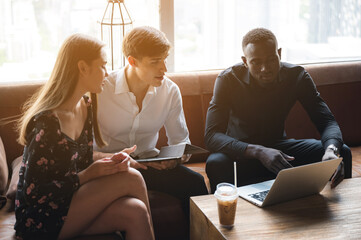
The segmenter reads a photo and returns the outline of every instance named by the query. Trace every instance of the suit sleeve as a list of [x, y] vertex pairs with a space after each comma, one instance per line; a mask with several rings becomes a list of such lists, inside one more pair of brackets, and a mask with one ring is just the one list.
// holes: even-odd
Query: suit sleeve
[[325, 102], [320, 95], [316, 88], [315, 84], [310, 76], [305, 70], [301, 76], [302, 78], [300, 83], [299, 92], [299, 100], [307, 112], [310, 118], [315, 125], [319, 132], [321, 136], [321, 140], [324, 147], [325, 148], [331, 144], [333, 144], [340, 149], [343, 145], [343, 141], [341, 131], [337, 122], [334, 116]]
[[232, 95], [233, 93], [230, 81], [232, 79], [227, 79], [225, 76], [219, 75], [216, 80], [212, 99], [207, 113], [205, 135], [205, 143], [207, 148], [212, 152], [220, 152], [224, 153], [228, 155], [234, 159], [239, 159], [243, 154], [248, 145], [248, 143], [243, 142], [231, 137], [226, 134], [228, 125], [229, 118], [231, 110], [232, 102]]

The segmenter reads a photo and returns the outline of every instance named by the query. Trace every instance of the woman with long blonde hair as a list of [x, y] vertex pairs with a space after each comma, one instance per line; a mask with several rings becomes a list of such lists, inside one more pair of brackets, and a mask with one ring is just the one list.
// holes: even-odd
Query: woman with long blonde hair
[[[136, 164], [128, 155], [136, 148], [127, 149], [109, 158], [93, 161], [93, 132], [97, 146], [104, 146], [97, 122], [97, 93], [101, 92], [104, 79], [107, 75], [104, 45], [98, 40], [82, 34], [74, 34], [65, 40], [60, 50], [50, 78], [45, 84], [28, 102], [25, 106], [25, 113], [19, 121], [19, 142], [25, 145], [23, 159], [19, 175], [19, 180], [15, 204], [16, 219], [15, 230], [18, 239], [66, 239], [81, 235], [86, 235], [110, 233], [117, 231], [125, 231], [128, 239], [154, 239], [151, 216], [146, 188], [143, 178], [137, 170], [129, 167], [129, 163]], [[85, 93], [91, 93], [89, 98]]]

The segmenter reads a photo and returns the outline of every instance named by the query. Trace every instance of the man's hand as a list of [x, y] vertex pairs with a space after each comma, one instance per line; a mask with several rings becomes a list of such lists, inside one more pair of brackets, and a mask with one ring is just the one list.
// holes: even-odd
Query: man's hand
[[192, 155], [193, 154], [183, 154], [181, 158], [181, 161], [180, 161], [182, 164], [188, 162]]
[[[342, 160], [340, 164], [333, 175], [331, 179], [331, 188], [335, 188], [338, 184], [342, 182], [345, 176], [344, 173], [344, 164]], [[338, 158], [338, 157], [335, 152], [334, 149], [330, 148], [327, 148], [323, 157], [322, 156], [322, 161], [325, 161], [334, 159]]]
[[329, 148], [328, 147], [325, 151], [325, 152], [322, 158], [322, 161], [332, 160], [333, 159], [337, 159], [338, 157], [334, 151], [333, 149]]
[[253, 158], [257, 159], [270, 171], [276, 174], [283, 169], [287, 168], [291, 168], [293, 166], [288, 162], [294, 160], [294, 157], [288, 155], [278, 150], [261, 146], [249, 144], [246, 149], [245, 154], [246, 158]]
[[143, 164], [145, 165], [154, 168], [158, 170], [164, 170], [171, 169], [175, 168], [178, 164], [179, 163], [175, 160], [167, 160], [169, 161], [153, 162], [148, 162]]

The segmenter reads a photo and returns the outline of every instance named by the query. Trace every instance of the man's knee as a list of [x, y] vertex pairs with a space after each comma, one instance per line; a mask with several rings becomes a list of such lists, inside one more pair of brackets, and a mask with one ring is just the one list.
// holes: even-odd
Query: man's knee
[[[162, 176], [162, 182], [164, 182], [164, 189], [154, 189], [154, 190], [167, 192], [168, 193], [172, 193], [177, 196], [183, 196], [186, 191], [188, 196], [192, 196], [208, 194], [207, 188], [204, 179], [203, 175], [196, 171], [192, 170], [192, 167], [188, 167], [185, 165], [179, 165], [173, 169], [169, 170], [163, 170], [164, 174], [166, 174]], [[174, 188], [175, 184], [177, 187], [176, 189]]]
[[228, 156], [226, 154], [222, 153], [212, 153], [208, 158], [206, 162], [206, 169], [207, 175], [209, 171], [210, 172], [216, 171], [218, 172], [220, 168], [224, 168], [225, 164], [226, 166], [230, 160]]
[[206, 164], [206, 172], [210, 182], [211, 190], [212, 194], [214, 192], [217, 184], [221, 182], [229, 182], [229, 178], [232, 178], [230, 174], [231, 173], [233, 173], [233, 161], [226, 155], [222, 153], [212, 153], [208, 158]]
[[191, 196], [199, 195], [203, 195], [208, 194], [208, 189], [207, 189], [203, 175], [197, 172], [193, 171], [192, 174], [188, 174], [187, 179], [187, 180], [189, 184], [188, 185], [192, 187], [188, 188], [189, 192], [190, 191]]

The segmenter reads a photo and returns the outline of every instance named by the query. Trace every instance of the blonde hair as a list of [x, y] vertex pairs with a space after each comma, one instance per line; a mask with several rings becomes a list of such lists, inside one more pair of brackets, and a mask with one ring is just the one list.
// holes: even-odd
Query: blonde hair
[[126, 57], [131, 56], [135, 57], [140, 59], [144, 57], [153, 57], [161, 54], [168, 53], [171, 46], [169, 42], [164, 33], [157, 29], [153, 27], [147, 26], [143, 26], [141, 27], [137, 27], [131, 30], [124, 38], [122, 44], [122, 49], [123, 53]]
[[[103, 48], [105, 44], [95, 38], [82, 34], [77, 33], [72, 35], [65, 40], [59, 51], [53, 70], [49, 79], [23, 106], [24, 115], [18, 120], [17, 127], [19, 134], [18, 142], [23, 145], [27, 144], [26, 140], [27, 128], [29, 123], [34, 116], [41, 112], [48, 110], [52, 110], [58, 107], [73, 94], [79, 75], [78, 62], [82, 60], [89, 64], [94, 60], [100, 57], [102, 48]], [[97, 144], [100, 148], [105, 145], [105, 143], [101, 136], [97, 119], [97, 94], [91, 93], [90, 96], [92, 102], [93, 118], [93, 127], [94, 137]]]

